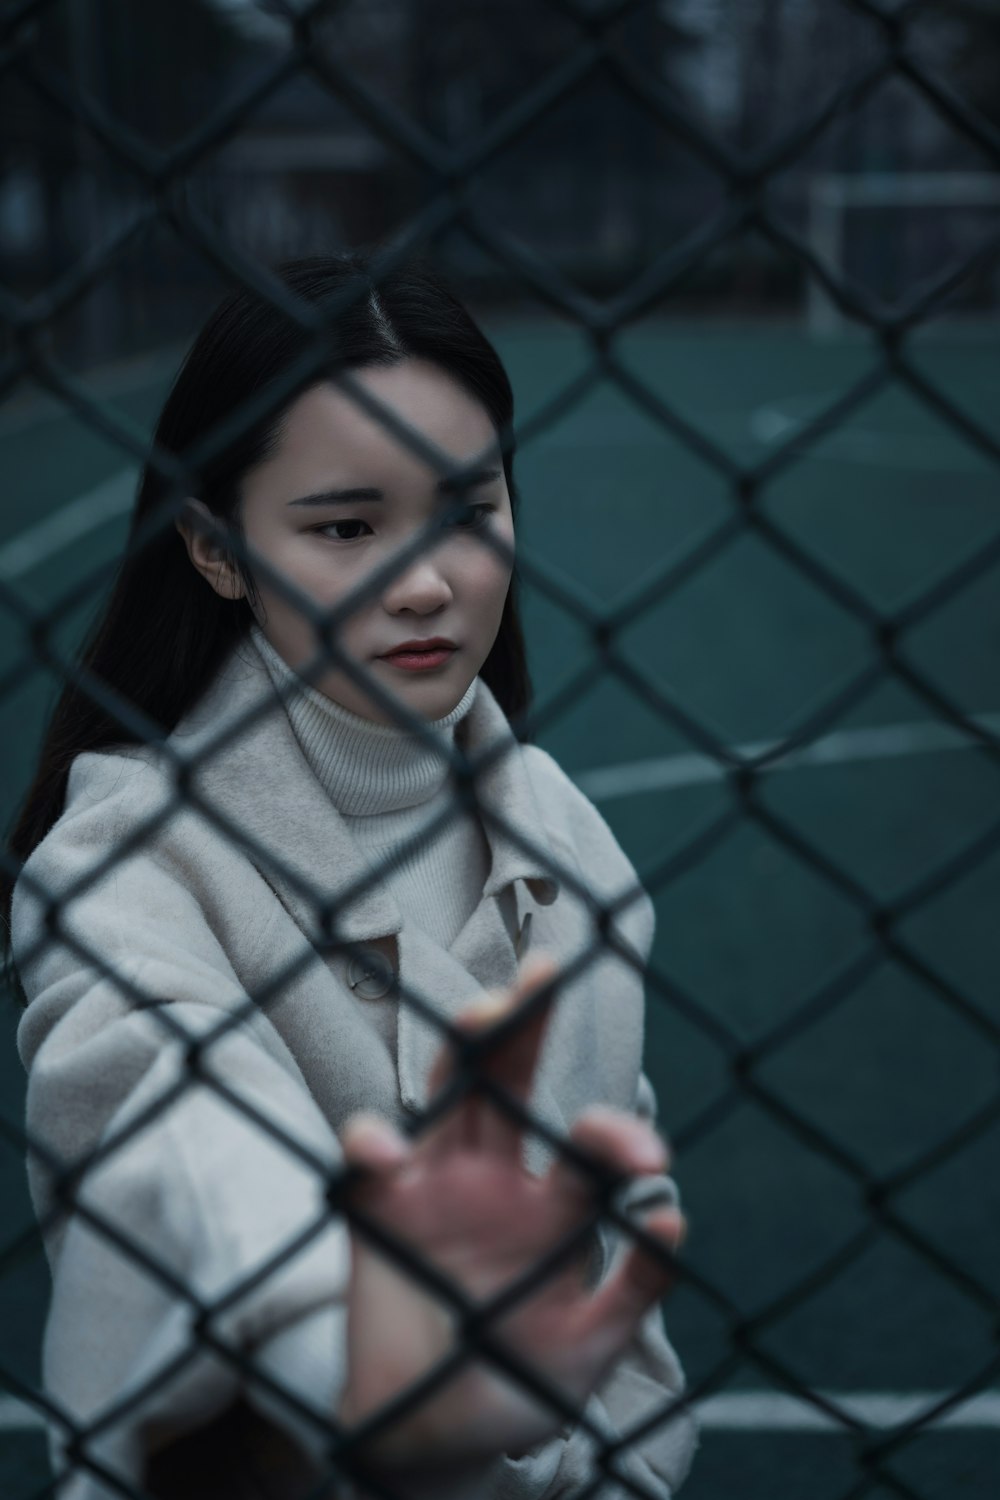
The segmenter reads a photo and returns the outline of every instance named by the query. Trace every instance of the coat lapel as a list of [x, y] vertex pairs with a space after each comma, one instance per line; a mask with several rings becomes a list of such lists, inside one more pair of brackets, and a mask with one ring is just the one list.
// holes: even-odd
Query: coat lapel
[[190, 783], [193, 794], [230, 823], [233, 834], [311, 942], [320, 950], [336, 940], [359, 942], [400, 932], [404, 917], [385, 885], [370, 881], [368, 870], [344, 823], [303, 756], [283, 706], [256, 650], [249, 641], [240, 643], [197, 706], [176, 728], [171, 740], [185, 758], [197, 763]]
[[[467, 1004], [488, 989], [511, 983], [516, 971], [513, 948], [495, 898], [486, 898], [477, 908], [449, 951], [438, 946], [417, 928], [404, 928], [399, 936], [401, 976], [405, 989], [398, 1016], [398, 1061], [401, 1098], [411, 1112], [420, 1113], [429, 1101], [428, 1082], [431, 1065], [439, 1049], [446, 1044], [442, 1023], [449, 1023]], [[529, 1105], [532, 1114], [555, 1132], [564, 1133], [566, 1125], [544, 1065], [536, 1073]], [[529, 1135], [524, 1148], [528, 1168], [539, 1176], [551, 1160], [551, 1151], [538, 1136]], [[437, 1025], [422, 1014], [412, 1000], [413, 993], [439, 1021]]]
[[[399, 935], [401, 979], [443, 1023], [451, 1022], [461, 1009], [488, 990], [507, 988], [516, 978], [518, 959], [500, 906], [508, 890], [515, 908], [515, 932], [537, 905], [551, 905], [559, 895], [560, 883], [548, 864], [544, 818], [517, 741], [506, 718], [486, 684], [480, 679], [472, 708], [459, 727], [458, 742], [473, 764], [482, 766], [476, 777], [476, 790], [492, 860], [482, 899], [447, 951], [418, 929], [406, 926]], [[402, 1100], [410, 1110], [422, 1110], [428, 1102], [427, 1085], [431, 1064], [443, 1040], [442, 1030], [415, 1006], [403, 1001], [398, 1020], [398, 1064]], [[538, 1070], [531, 1102], [532, 1111], [554, 1130], [565, 1126], [543, 1068]], [[527, 1141], [527, 1163], [532, 1170], [541, 1171], [550, 1154], [534, 1136]]]

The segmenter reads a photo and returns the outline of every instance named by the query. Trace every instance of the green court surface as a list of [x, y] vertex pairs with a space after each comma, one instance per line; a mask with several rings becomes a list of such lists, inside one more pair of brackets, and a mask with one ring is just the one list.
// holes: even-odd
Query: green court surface
[[[1000, 1264], [996, 1025], [1000, 853], [986, 848], [969, 868], [954, 863], [1000, 815], [1000, 756], [950, 728], [920, 693], [884, 670], [837, 720], [818, 724], [810, 750], [758, 779], [756, 807], [716, 840], [697, 841], [739, 804], [698, 744], [608, 664], [583, 623], [528, 582], [523, 604], [538, 705], [546, 706], [589, 665], [585, 686], [537, 737], [594, 798], [644, 878], [661, 869], [646, 1052], [692, 1228], [684, 1260], [717, 1295], [682, 1282], [664, 1308], [692, 1387], [706, 1381], [702, 1448], [683, 1493], [691, 1500], [835, 1500], [860, 1481], [857, 1453], [927, 1402], [969, 1382], [995, 1360]], [[746, 530], [666, 593], [654, 587], [663, 573], [739, 511], [728, 477], [606, 383], [525, 440], [517, 461], [522, 552], [592, 611], [611, 612], [647, 584], [651, 602], [615, 636], [614, 651], [723, 745], [753, 750], [794, 731], [878, 659], [871, 628], [754, 530]], [[762, 515], [871, 607], [886, 614], [905, 608], [1000, 534], [1000, 467], [897, 382], [773, 473], [757, 501]], [[728, 458], [744, 466], [767, 460], [878, 360], [865, 342], [811, 343], [799, 329], [647, 323], [619, 341], [621, 362]], [[33, 603], [47, 607], [120, 546], [135, 469], [113, 445], [63, 413], [24, 405], [0, 414], [5, 476], [0, 569]], [[964, 712], [1000, 729], [1000, 600], [996, 569], [987, 568], [902, 632], [898, 655]], [[868, 1496], [993, 1497], [1000, 1466], [1000, 1378], [993, 1372], [984, 1395], [893, 1453]], [[493, 327], [528, 426], [589, 361], [582, 335], [517, 320]], [[1000, 443], [1000, 376], [995, 339], [942, 338], [917, 344], [913, 364]], [[34, 1376], [47, 1277], [39, 1254], [0, 1281], [0, 1358], [19, 1377]], [[0, 704], [5, 820], [24, 786], [55, 683], [41, 669]], [[0, 1494], [21, 1500], [45, 1479], [42, 1443], [9, 1402], [0, 1408]], [[147, 363], [103, 382], [102, 398], [142, 428], [156, 411], [170, 371]], [[12, 1005], [0, 1006], [0, 1110], [18, 1122], [23, 1095]], [[780, 1375], [857, 1405], [859, 1437], [828, 1428], [795, 1400]], [[0, 1145], [3, 1244], [31, 1220], [18, 1156]], [[890, 928], [909, 964], [875, 953], [867, 908], [906, 908]], [[0, 673], [29, 651], [13, 619], [0, 622]], [[56, 638], [71, 643], [97, 601], [68, 614]], [[866, 1200], [867, 1182], [896, 1183], [878, 1212]], [[835, 998], [827, 987], [856, 968], [856, 982]], [[730, 1058], [743, 1054], [742, 1085], [734, 1085]], [[734, 1343], [733, 1320], [754, 1325]]]

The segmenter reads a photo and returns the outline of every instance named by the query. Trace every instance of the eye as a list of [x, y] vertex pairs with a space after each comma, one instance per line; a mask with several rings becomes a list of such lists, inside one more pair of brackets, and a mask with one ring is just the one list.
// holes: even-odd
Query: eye
[[485, 503], [479, 503], [470, 505], [465, 505], [452, 516], [449, 521], [442, 523], [447, 527], [471, 530], [477, 529], [485, 524], [495, 507]]
[[[372, 529], [361, 519], [342, 519], [314, 529], [319, 535], [326, 535], [337, 528], [353, 528], [366, 527], [368, 531]], [[356, 530], [345, 536], [341, 531], [329, 538], [336, 541], [351, 541], [357, 539], [361, 533]]]

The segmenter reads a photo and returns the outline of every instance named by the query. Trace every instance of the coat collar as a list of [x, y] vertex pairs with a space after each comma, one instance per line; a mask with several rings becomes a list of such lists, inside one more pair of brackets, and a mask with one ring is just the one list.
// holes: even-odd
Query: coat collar
[[[180, 721], [170, 737], [170, 745], [191, 768], [189, 791], [222, 817], [310, 938], [323, 942], [323, 909], [334, 911], [336, 936], [356, 943], [401, 932], [403, 916], [385, 884], [370, 881], [367, 865], [343, 818], [310, 769], [262, 660], [247, 642], [240, 641], [196, 706]], [[542, 855], [546, 844], [544, 815], [510, 725], [491, 690], [480, 677], [473, 705], [463, 720], [465, 753], [474, 761], [487, 760], [475, 783], [486, 814], [482, 821], [492, 860], [483, 896], [498, 896], [516, 880], [523, 880], [537, 903], [549, 906], [557, 897], [561, 884]]]

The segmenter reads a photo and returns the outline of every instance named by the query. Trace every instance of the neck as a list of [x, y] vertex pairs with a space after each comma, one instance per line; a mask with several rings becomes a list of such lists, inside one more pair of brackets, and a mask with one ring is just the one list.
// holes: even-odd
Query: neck
[[474, 679], [456, 707], [444, 717], [427, 723], [436, 744], [417, 737], [410, 730], [365, 719], [319, 692], [296, 673], [273, 648], [256, 623], [250, 627], [250, 638], [261, 656], [274, 685], [285, 690], [294, 684], [296, 690], [285, 699], [285, 708], [297, 740], [311, 768], [340, 812], [355, 816], [368, 816], [413, 807], [430, 799], [442, 788], [448, 773], [447, 756], [453, 744], [457, 724], [465, 717], [475, 700], [478, 678]]

